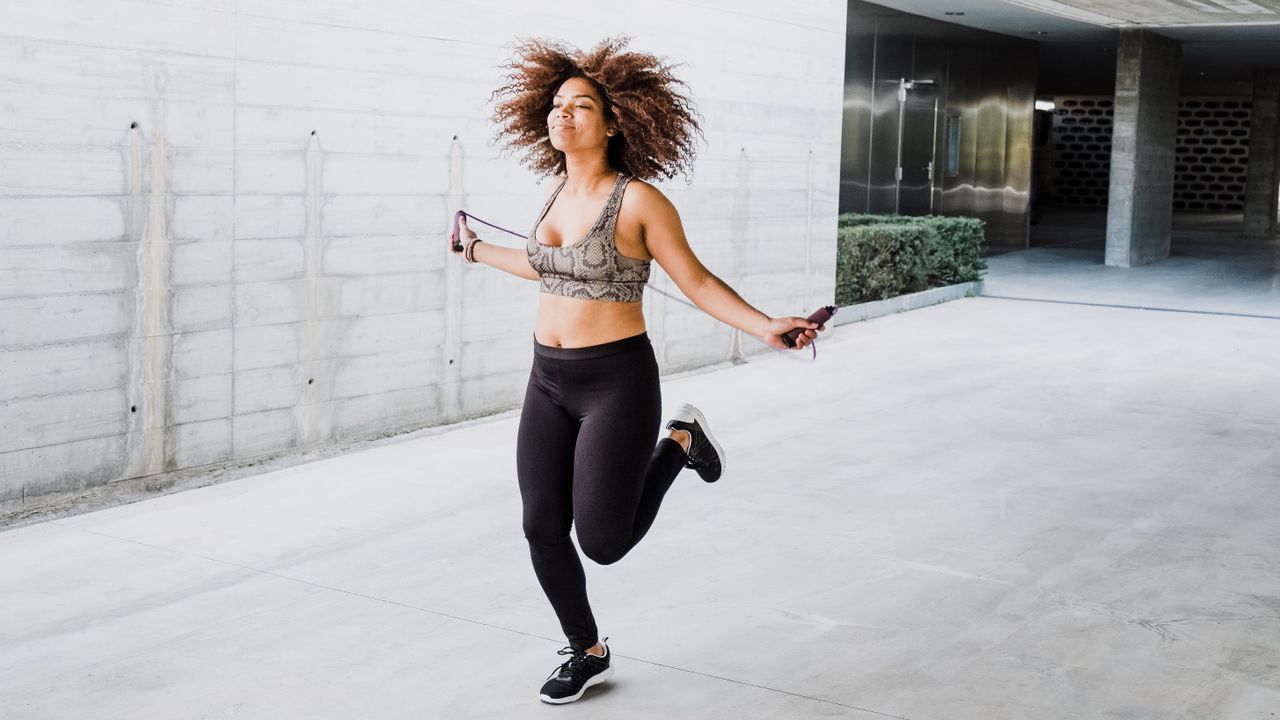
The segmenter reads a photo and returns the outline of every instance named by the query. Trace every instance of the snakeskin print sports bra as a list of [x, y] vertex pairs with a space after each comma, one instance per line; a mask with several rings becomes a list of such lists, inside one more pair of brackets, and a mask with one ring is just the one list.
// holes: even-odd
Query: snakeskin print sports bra
[[616, 223], [625, 187], [631, 178], [620, 172], [598, 219], [585, 236], [576, 242], [558, 247], [541, 244], [536, 239], [537, 228], [564, 186], [564, 182], [552, 193], [529, 234], [527, 248], [530, 264], [541, 277], [540, 292], [574, 298], [614, 302], [640, 302], [650, 273], [650, 261], [631, 258], [618, 253], [615, 242]]

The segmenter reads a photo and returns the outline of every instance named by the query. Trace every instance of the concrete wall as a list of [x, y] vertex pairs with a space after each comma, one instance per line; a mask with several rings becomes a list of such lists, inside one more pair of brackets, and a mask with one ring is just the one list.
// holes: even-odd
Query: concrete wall
[[[490, 146], [489, 97], [513, 38], [543, 34], [588, 47], [605, 36], [630, 32], [636, 48], [678, 60], [704, 118], [707, 141], [692, 179], [660, 184], [681, 210], [692, 245], [707, 264], [768, 313], [798, 313], [829, 301], [833, 294], [845, 14], [844, 0], [781, 6], [764, 0], [636, 3], [401, 0], [364, 5], [347, 1], [49, 0], [0, 6], [0, 310], [0, 499], [7, 508], [43, 494], [199, 466], [211, 467], [436, 424], [514, 406], [521, 397], [530, 356], [535, 284], [447, 261], [442, 234], [456, 206], [524, 232], [541, 204], [544, 191], [526, 171]], [[731, 345], [730, 330], [703, 315], [651, 296], [647, 311], [661, 362], [668, 371], [724, 360]]]

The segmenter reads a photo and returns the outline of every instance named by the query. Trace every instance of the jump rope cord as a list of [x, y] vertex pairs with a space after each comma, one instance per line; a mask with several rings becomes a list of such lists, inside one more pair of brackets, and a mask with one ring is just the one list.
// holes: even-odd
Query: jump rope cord
[[[457, 211], [469, 220], [473, 220], [487, 226], [528, 241], [528, 236], [519, 233], [486, 221], [465, 211]], [[694, 310], [702, 310], [694, 304], [661, 289], [651, 283], [646, 283], [647, 289]], [[810, 343], [812, 350], [812, 360], [816, 360], [816, 340]], [[775, 348], [769, 348], [776, 352], [785, 353]]]

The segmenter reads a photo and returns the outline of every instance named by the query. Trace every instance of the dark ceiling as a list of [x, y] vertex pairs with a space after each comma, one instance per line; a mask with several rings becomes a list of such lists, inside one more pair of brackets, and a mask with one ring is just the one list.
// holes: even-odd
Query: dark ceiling
[[[1114, 90], [1114, 68], [1116, 41], [1120, 28], [1145, 27], [1183, 43], [1183, 95], [1249, 96], [1254, 69], [1280, 68], [1280, 12], [1272, 20], [1267, 7], [1260, 6], [1252, 16], [1239, 16], [1223, 11], [1208, 13], [1194, 9], [1208, 7], [1209, 0], [1179, 5], [1181, 12], [1166, 15], [1186, 23], [1208, 19], [1221, 21], [1216, 25], [1187, 24], [1160, 26], [1143, 25], [1125, 18], [1153, 16], [1153, 5], [1164, 3], [1173, 7], [1180, 0], [1148, 0], [1144, 3], [1056, 2], [1045, 0], [875, 0], [877, 5], [946, 22], [1036, 41], [1040, 48], [1039, 94], [1111, 94]], [[1073, 12], [1075, 5], [1082, 10], [1071, 18], [1062, 16]], [[1093, 13], [1110, 13], [1106, 18]]]

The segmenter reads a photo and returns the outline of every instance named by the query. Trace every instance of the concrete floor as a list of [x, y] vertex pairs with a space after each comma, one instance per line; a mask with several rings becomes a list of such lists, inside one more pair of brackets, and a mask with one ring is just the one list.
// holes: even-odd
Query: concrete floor
[[699, 403], [725, 445], [731, 471], [716, 486], [682, 475], [647, 540], [617, 566], [587, 568], [602, 631], [612, 637], [618, 675], [575, 706], [542, 706], [535, 695], [563, 643], [527, 562], [514, 477], [512, 416], [252, 477], [0, 533], [0, 716], [13, 719], [208, 718], [907, 718], [911, 720], [1261, 718], [1280, 717], [1280, 371], [1280, 320], [1240, 315], [1275, 315], [1276, 266], [1220, 278], [1211, 261], [1113, 272], [1059, 247], [995, 257], [987, 288], [1085, 303], [1131, 298], [1128, 283], [1146, 282], [1141, 304], [1179, 302], [1206, 312], [1249, 310], [1234, 316], [978, 297], [839, 328], [811, 366], [769, 354], [744, 365], [666, 379], [665, 401]]
[[1280, 318], [1280, 242], [1239, 237], [1241, 216], [1216, 214], [1176, 214], [1169, 260], [1135, 268], [1116, 268], [1103, 265], [1106, 215], [1096, 210], [1058, 210], [1045, 213], [1044, 221], [1032, 230], [1032, 251], [1007, 254], [991, 259], [992, 269], [983, 294], [989, 297], [1032, 298], [1065, 302], [1077, 302], [1213, 313], [1228, 313]]

